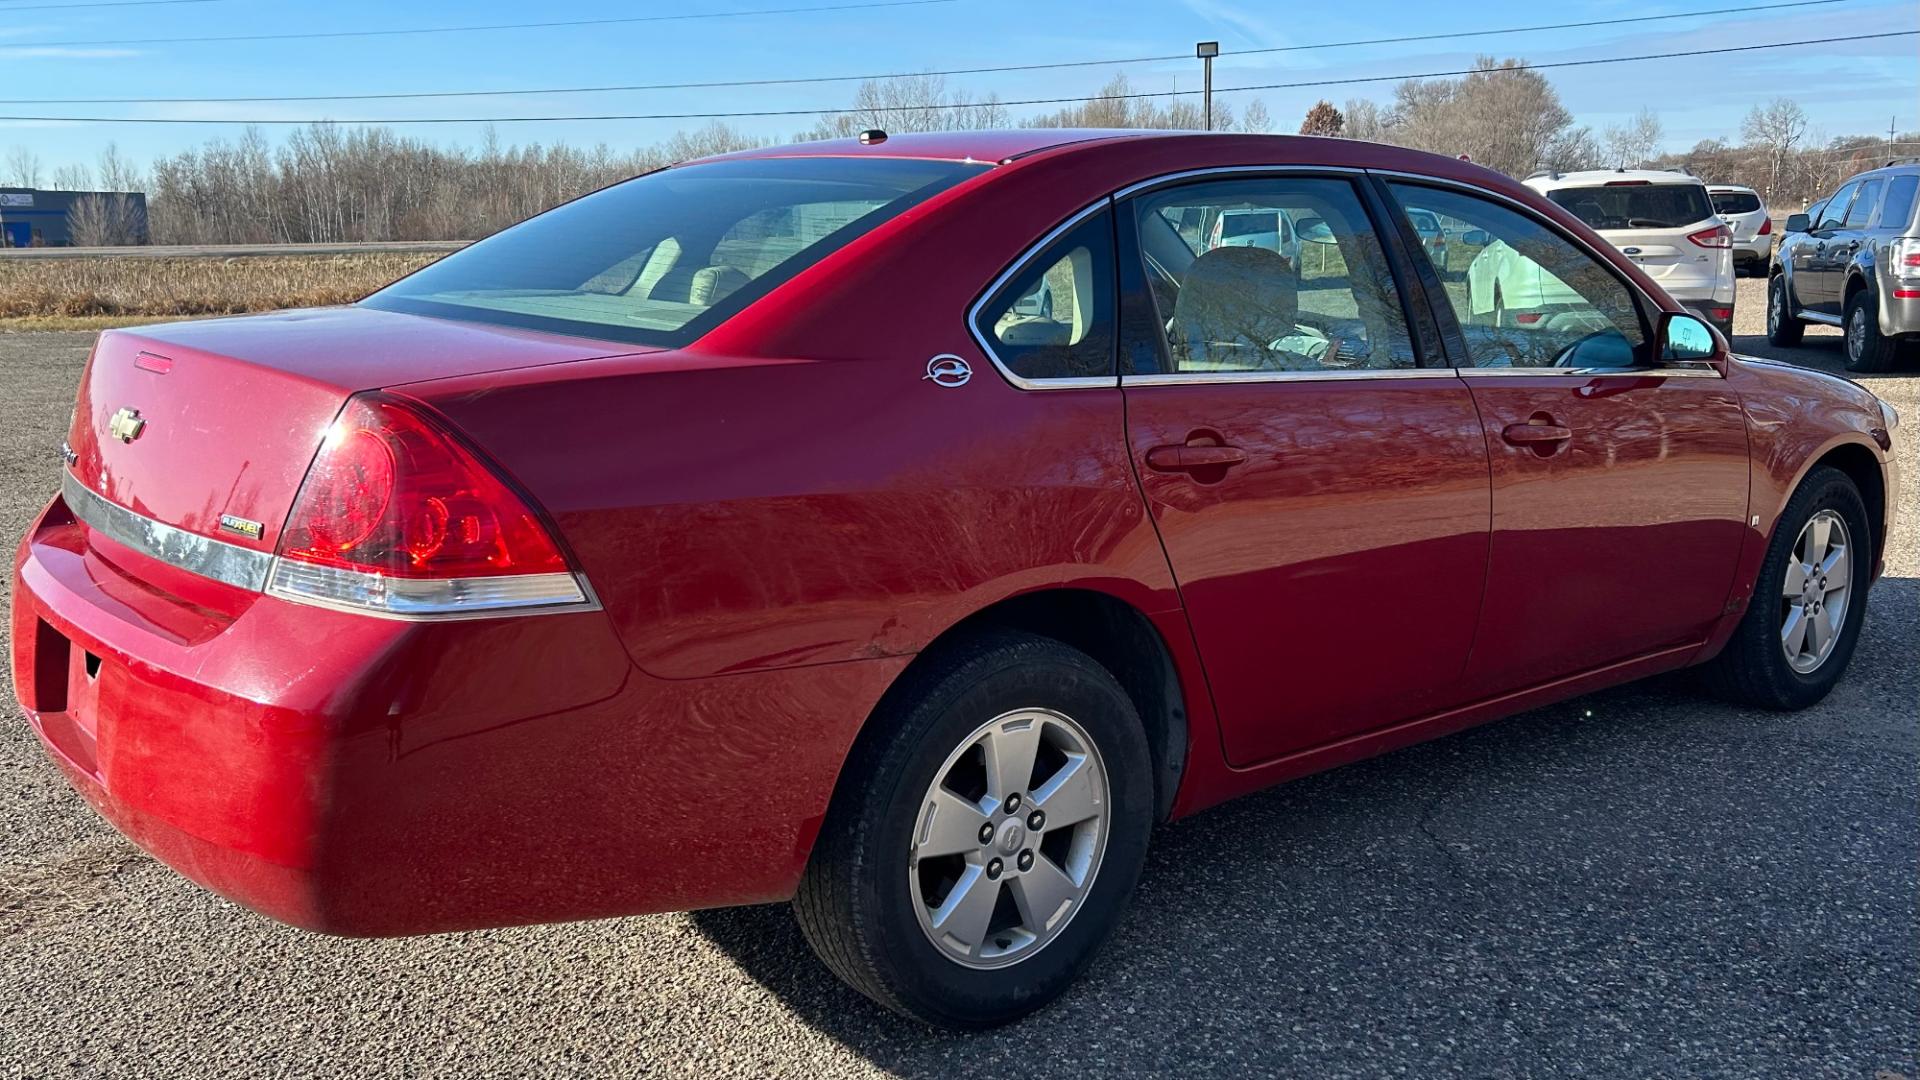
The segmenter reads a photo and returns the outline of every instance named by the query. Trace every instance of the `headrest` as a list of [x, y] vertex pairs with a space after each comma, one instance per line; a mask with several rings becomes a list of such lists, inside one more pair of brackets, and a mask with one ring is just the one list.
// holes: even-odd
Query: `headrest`
[[1298, 314], [1298, 278], [1290, 259], [1266, 248], [1230, 246], [1211, 249], [1194, 260], [1184, 278], [1174, 306], [1175, 347], [1193, 361], [1204, 361], [1211, 346], [1246, 347], [1267, 351], [1271, 343], [1294, 332]]
[[718, 302], [748, 282], [748, 277], [744, 272], [731, 266], [720, 265], [702, 268], [692, 276], [689, 292], [689, 302], [697, 305], [710, 306]]

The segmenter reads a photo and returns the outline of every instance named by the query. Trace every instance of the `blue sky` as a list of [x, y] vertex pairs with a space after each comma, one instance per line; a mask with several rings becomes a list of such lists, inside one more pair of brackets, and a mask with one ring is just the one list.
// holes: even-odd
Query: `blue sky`
[[[307, 94], [515, 88], [923, 70], [1184, 53], [1199, 39], [1218, 39], [1224, 52], [1336, 40], [1630, 16], [1734, 6], [1730, 0], [1578, 0], [1563, 4], [1494, 0], [1469, 5], [1370, 0], [1305, 5], [1235, 0], [964, 0], [913, 7], [440, 35], [230, 43], [73, 45], [107, 39], [534, 22], [789, 7], [846, 0], [697, 0], [657, 6], [594, 0], [538, 5], [481, 0], [455, 5], [302, 0], [232, 0], [116, 7], [45, 7], [84, 0], [0, 0], [0, 98]], [[1671, 150], [1710, 136], [1737, 139], [1741, 117], [1756, 102], [1789, 95], [1808, 111], [1814, 137], [1920, 127], [1920, 39], [1909, 38], [1547, 72], [1578, 121], [1602, 130], [1646, 105], [1660, 114]], [[1461, 68], [1482, 52], [1543, 62], [1920, 28], [1920, 6], [1909, 0], [1845, 0], [1826, 6], [1593, 29], [1552, 31], [1432, 42], [1221, 57], [1215, 87]], [[378, 118], [831, 108], [846, 103], [854, 87], [849, 83], [502, 98], [354, 102], [65, 106], [0, 104], [0, 114], [79, 114], [213, 118]], [[70, 124], [0, 120], [0, 153], [26, 143], [48, 168], [91, 160], [109, 140], [139, 163], [241, 130], [227, 125]], [[1008, 99], [1084, 95], [1121, 70], [1143, 91], [1198, 86], [1198, 61], [953, 77], [953, 86]], [[501, 140], [629, 146], [659, 141], [686, 124], [669, 120], [500, 124]], [[1391, 97], [1392, 83], [1260, 92], [1279, 126], [1290, 130], [1316, 98]], [[477, 142], [485, 125], [402, 126], [446, 144]], [[734, 121], [751, 133], [781, 138], [811, 125], [807, 117]], [[1243, 105], [1249, 94], [1223, 94], [1221, 100]]]

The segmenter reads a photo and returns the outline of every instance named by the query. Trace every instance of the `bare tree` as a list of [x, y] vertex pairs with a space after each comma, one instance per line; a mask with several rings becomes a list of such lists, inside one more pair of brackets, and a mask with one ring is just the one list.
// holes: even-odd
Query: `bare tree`
[[1377, 142], [1390, 142], [1389, 121], [1391, 117], [1370, 99], [1350, 99], [1345, 103], [1343, 133], [1346, 138]]
[[1765, 192], [1768, 201], [1774, 201], [1790, 158], [1806, 131], [1808, 121], [1803, 109], [1790, 98], [1777, 98], [1765, 105], [1755, 105], [1742, 123], [1742, 138], [1766, 151], [1769, 164], [1768, 177]]
[[40, 186], [42, 177], [42, 166], [40, 160], [28, 146], [16, 144], [10, 150], [5, 160], [4, 172], [0, 172], [10, 186], [36, 188]]
[[51, 181], [53, 190], [68, 191], [84, 191], [92, 189], [91, 173], [87, 166], [80, 164], [68, 164], [54, 170]]
[[944, 75], [917, 75], [862, 82], [855, 94], [852, 110], [823, 115], [806, 137], [816, 139], [851, 137], [864, 130], [879, 129], [894, 133], [986, 129], [1009, 126], [1009, 115], [994, 95], [977, 102], [963, 91], [949, 89]]
[[138, 243], [144, 231], [144, 223], [139, 204], [127, 194], [90, 194], [74, 201], [66, 214], [70, 242], [75, 246], [86, 247], [124, 246]]
[[1266, 133], [1271, 131], [1273, 124], [1269, 111], [1263, 100], [1256, 98], [1247, 104], [1242, 114], [1239, 125], [1239, 130], [1250, 133]]
[[1467, 154], [1473, 161], [1512, 175], [1524, 175], [1537, 167], [1574, 168], [1590, 164], [1592, 141], [1590, 132], [1573, 126], [1572, 119], [1548, 81], [1536, 71], [1524, 68], [1524, 60], [1480, 57], [1473, 72], [1461, 79], [1410, 79], [1397, 86], [1391, 126], [1397, 143], [1448, 155]]
[[1657, 115], [1649, 108], [1643, 107], [1624, 125], [1607, 127], [1605, 134], [1605, 156], [1608, 163], [1618, 168], [1640, 167], [1655, 156], [1664, 133], [1663, 127]]
[[[1155, 104], [1155, 96], [1137, 91], [1123, 73], [1109, 80], [1094, 97], [1080, 103], [1022, 121], [1022, 126], [1031, 127], [1200, 130], [1206, 125], [1201, 103], [1186, 97], [1175, 98], [1164, 105]], [[1213, 109], [1213, 131], [1240, 130], [1227, 103], [1216, 100]], [[1272, 123], [1263, 103], [1257, 102], [1259, 113], [1255, 119], [1268, 126]]]
[[1299, 130], [1300, 135], [1337, 136], [1341, 134], [1345, 121], [1343, 114], [1330, 102], [1324, 99], [1317, 102], [1307, 113]]

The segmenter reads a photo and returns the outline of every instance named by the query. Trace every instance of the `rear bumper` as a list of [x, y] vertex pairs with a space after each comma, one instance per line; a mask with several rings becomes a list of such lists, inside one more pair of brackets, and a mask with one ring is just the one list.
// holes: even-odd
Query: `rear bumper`
[[446, 623], [404, 623], [314, 608], [235, 590], [190, 602], [154, 587], [132, 554], [88, 534], [55, 499], [18, 548], [11, 611], [13, 681], [30, 724], [76, 790], [132, 840], [192, 880], [275, 919], [310, 929], [357, 935], [411, 934], [775, 900], [792, 894], [855, 728], [907, 658], [667, 683], [637, 672], [602, 612]]

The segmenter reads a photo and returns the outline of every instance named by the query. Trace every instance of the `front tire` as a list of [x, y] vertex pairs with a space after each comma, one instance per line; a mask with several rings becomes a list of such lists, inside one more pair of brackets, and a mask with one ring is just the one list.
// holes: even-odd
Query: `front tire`
[[1863, 499], [1853, 481], [1838, 469], [1820, 465], [1805, 478], [1777, 522], [1746, 613], [1724, 651], [1703, 670], [1709, 687], [1719, 695], [1737, 703], [1779, 711], [1801, 710], [1822, 700], [1839, 680], [1851, 659], [1863, 621], [1873, 559], [1872, 537]]
[[1846, 366], [1849, 371], [1864, 373], [1883, 373], [1893, 369], [1897, 359], [1896, 343], [1880, 334], [1877, 312], [1868, 290], [1862, 288], [1849, 297], [1845, 306], [1843, 324], [1845, 336]]
[[1767, 327], [1769, 344], [1778, 347], [1793, 347], [1799, 345], [1804, 337], [1805, 325], [1791, 314], [1785, 274], [1775, 274], [1770, 280], [1768, 289]]
[[883, 1006], [934, 1025], [959, 1029], [989, 1028], [1021, 1017], [1054, 1000], [1085, 969], [1116, 924], [1141, 872], [1154, 814], [1151, 758], [1137, 710], [1109, 671], [1084, 654], [1052, 639], [995, 632], [931, 657], [890, 694], [851, 755], [793, 905], [802, 931], [823, 962], [839, 977]]

